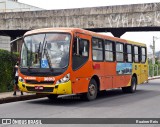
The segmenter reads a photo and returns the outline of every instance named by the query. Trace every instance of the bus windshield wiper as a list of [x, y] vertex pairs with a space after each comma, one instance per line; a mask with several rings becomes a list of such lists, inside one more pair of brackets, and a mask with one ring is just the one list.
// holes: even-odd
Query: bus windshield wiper
[[[31, 62], [32, 62], [32, 48], [31, 48], [31, 51], [28, 50], [28, 48], [25, 42], [24, 42], [24, 45], [27, 50], [27, 65], [28, 65], [28, 71], [29, 71], [31, 65]], [[30, 58], [28, 57], [28, 54], [30, 54]], [[32, 46], [31, 46], [32, 47]]]
[[42, 55], [42, 51], [40, 51], [41, 47], [41, 41], [39, 44], [37, 55], [38, 53], [38, 58], [40, 65], [41, 68], [41, 61]]

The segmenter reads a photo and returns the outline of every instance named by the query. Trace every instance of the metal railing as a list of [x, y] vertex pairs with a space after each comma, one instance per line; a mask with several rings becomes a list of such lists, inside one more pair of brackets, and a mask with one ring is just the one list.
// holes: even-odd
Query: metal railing
[[153, 65], [149, 65], [148, 70], [148, 75], [149, 77], [158, 76], [160, 75], [160, 65], [155, 64]]

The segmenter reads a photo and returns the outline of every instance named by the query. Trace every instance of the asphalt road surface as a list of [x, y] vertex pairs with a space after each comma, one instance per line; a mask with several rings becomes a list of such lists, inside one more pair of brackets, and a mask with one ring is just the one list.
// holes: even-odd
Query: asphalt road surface
[[[102, 93], [98, 96], [96, 100], [89, 102], [87, 102], [83, 100], [78, 96], [72, 96], [59, 98], [57, 101], [49, 101], [48, 98], [44, 98], [25, 101], [16, 102], [3, 104], [0, 104], [0, 118], [160, 118], [160, 79], [150, 80], [147, 84], [138, 85], [136, 93], [130, 94], [124, 94], [121, 90], [121, 89], [110, 90]], [[159, 127], [160, 123], [158, 124], [147, 124], [121, 125], [123, 124], [118, 125], [114, 124], [110, 125], [106, 124], [98, 124], [94, 125], [90, 124], [84, 126], [88, 126], [93, 127], [100, 126], [108, 126], [115, 127], [119, 126], [126, 127], [130, 126], [131, 127], [137, 126], [148, 127]], [[77, 125], [71, 124], [66, 124], [68, 125], [60, 124], [53, 125], [56, 126], [63, 126], [67, 127], [74, 126], [83, 126], [85, 125], [75, 124]], [[0, 127], [1, 126], [7, 127], [11, 125], [3, 125], [1, 123]], [[33, 125], [39, 127], [43, 125]], [[47, 126], [54, 126], [52, 125], [44, 125]], [[18, 125], [13, 125], [16, 126]]]

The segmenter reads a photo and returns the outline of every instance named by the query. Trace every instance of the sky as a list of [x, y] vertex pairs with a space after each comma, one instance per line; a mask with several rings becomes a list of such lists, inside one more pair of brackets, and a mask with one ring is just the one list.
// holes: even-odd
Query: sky
[[[19, 0], [17, 1], [23, 3], [27, 4], [41, 8], [49, 10], [62, 9], [76, 8], [91, 7], [105, 6], [118, 5], [134, 4], [143, 3], [147, 3], [160, 2], [160, 0]], [[152, 46], [153, 40], [153, 36], [155, 36], [158, 38], [155, 40], [156, 44], [155, 42], [156, 51], [160, 51], [160, 32], [138, 32], [134, 31], [136, 32], [128, 32], [121, 36], [121, 38], [130, 40], [139, 42], [146, 43], [148, 48], [148, 52], [151, 53], [152, 53], [152, 51], [150, 47], [151, 44]], [[107, 34], [113, 36], [109, 33], [107, 33]]]

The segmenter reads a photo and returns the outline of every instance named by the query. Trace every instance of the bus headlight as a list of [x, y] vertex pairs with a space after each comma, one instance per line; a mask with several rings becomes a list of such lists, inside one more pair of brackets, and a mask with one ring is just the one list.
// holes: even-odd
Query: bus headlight
[[20, 82], [24, 82], [24, 79], [23, 78], [19, 76], [19, 80]]
[[63, 78], [62, 78], [55, 83], [58, 84], [66, 82], [70, 80], [70, 74], [65, 75]]

